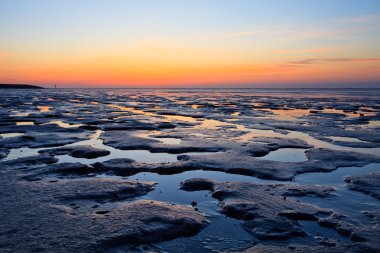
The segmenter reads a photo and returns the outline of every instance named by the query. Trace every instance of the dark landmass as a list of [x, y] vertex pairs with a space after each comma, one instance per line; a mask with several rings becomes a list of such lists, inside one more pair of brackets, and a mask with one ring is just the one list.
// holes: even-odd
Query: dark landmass
[[23, 84], [0, 84], [0, 89], [43, 89], [43, 87], [33, 85]]

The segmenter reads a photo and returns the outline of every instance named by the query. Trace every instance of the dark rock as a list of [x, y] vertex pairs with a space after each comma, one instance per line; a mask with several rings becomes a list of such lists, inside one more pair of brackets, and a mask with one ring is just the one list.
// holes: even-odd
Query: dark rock
[[104, 133], [103, 133], [101, 137], [106, 145], [112, 146], [112, 147], [123, 150], [140, 149], [149, 150], [151, 146], [151, 144], [156, 143], [161, 143], [157, 140], [152, 139], [137, 137], [132, 135], [132, 134], [125, 131], [109, 131]]
[[34, 148], [53, 147], [71, 144], [78, 141], [84, 140], [88, 137], [73, 134], [59, 133], [53, 133], [49, 134], [39, 134], [29, 135], [31, 134], [21, 136], [8, 138], [4, 139], [0, 139], [0, 147], [11, 148], [18, 148], [25, 147]]
[[10, 160], [0, 162], [0, 167], [4, 168], [19, 169], [28, 169], [33, 167], [44, 166], [42, 165], [57, 163], [58, 159], [51, 156], [45, 155], [37, 155], [39, 156], [34, 156], [26, 157]]
[[[263, 240], [276, 239], [286, 239], [296, 236], [304, 236], [305, 234], [295, 220], [317, 220], [334, 213], [330, 210], [323, 209], [313, 205], [300, 202], [292, 196], [311, 196], [326, 197], [333, 189], [328, 187], [314, 186], [270, 184], [260, 184], [237, 182], [215, 182], [210, 179], [189, 179], [182, 183], [181, 189], [189, 191], [200, 190], [209, 190], [213, 192], [212, 196], [220, 201], [220, 205], [222, 212], [228, 216], [243, 220], [245, 220], [244, 227], [245, 229], [259, 239]], [[288, 197], [286, 201], [282, 197], [286, 195]]]
[[85, 158], [89, 159], [96, 158], [109, 155], [110, 151], [93, 147], [91, 146], [68, 146], [66, 147], [58, 148], [41, 150], [40, 153], [42, 153], [52, 155], [63, 155], [67, 154], [73, 157], [80, 158]]
[[[0, 192], [12, 192], [12, 194], [0, 194], [1, 205], [0, 230], [0, 251], [28, 252], [37, 247], [47, 252], [103, 252], [118, 245], [133, 245], [158, 242], [195, 234], [208, 224], [204, 216], [192, 208], [178, 205], [172, 205], [156, 201], [141, 200], [124, 203], [120, 202], [112, 209], [105, 208], [103, 201], [98, 204], [102, 214], [95, 214], [91, 200], [96, 200], [100, 199], [114, 201], [146, 194], [154, 185], [153, 183], [133, 182], [122, 180], [101, 179], [97, 178], [60, 180], [59, 182], [52, 184], [46, 181], [31, 182], [25, 181], [19, 181], [13, 172], [0, 171]], [[90, 201], [90, 205], [86, 205], [82, 200]], [[33, 240], [29, 240], [31, 233], [33, 234]], [[70, 203], [76, 204], [70, 207]], [[109, 211], [106, 215], [103, 211]]]
[[380, 200], [380, 172], [375, 172], [367, 175], [355, 176], [348, 176], [344, 179], [348, 184], [349, 189], [357, 191], [363, 192]]
[[9, 150], [8, 149], [0, 148], [0, 160], [6, 157], [7, 157], [8, 153], [9, 155]]
[[371, 253], [375, 253], [380, 252], [374, 248], [369, 245], [363, 244], [339, 244], [335, 246], [327, 245], [307, 245], [293, 244], [289, 246], [285, 244], [283, 245], [268, 245], [260, 244], [253, 247], [242, 252], [245, 253], [274, 253], [272, 252], [281, 253], [328, 253], [326, 252], [333, 253], [361, 253], [365, 252]]

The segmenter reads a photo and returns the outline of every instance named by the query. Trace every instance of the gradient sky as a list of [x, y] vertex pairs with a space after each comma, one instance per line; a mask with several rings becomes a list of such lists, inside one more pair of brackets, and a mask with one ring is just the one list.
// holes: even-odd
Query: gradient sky
[[50, 88], [54, 83], [61, 87], [204, 87], [304, 87], [380, 87], [380, 0], [90, 0], [0, 0], [0, 83], [26, 83], [43, 85]]

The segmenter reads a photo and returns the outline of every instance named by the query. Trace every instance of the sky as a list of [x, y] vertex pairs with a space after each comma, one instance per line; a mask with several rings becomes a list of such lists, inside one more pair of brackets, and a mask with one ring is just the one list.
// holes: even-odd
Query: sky
[[0, 83], [19, 83], [64, 87], [254, 87], [356, 87], [380, 87], [380, 0], [91, 0], [0, 0]]

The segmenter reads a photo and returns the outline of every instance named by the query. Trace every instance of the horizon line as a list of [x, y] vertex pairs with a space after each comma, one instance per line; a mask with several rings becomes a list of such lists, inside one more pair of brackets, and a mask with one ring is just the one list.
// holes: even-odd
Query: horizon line
[[[77, 86], [63, 85], [63, 87], [59, 87], [59, 85], [54, 84], [41, 84], [19, 83], [0, 83], [0, 85], [16, 85], [14, 86], [23, 85], [28, 85], [35, 86], [47, 89], [303, 89], [307, 90], [318, 89], [374, 89], [380, 89], [380, 82], [374, 82], [358, 83], [349, 83], [344, 86], [339, 86], [345, 84], [336, 83], [326, 84], [329, 85], [333, 85], [338, 87], [328, 87], [324, 86], [318, 87], [318, 85], [324, 85], [320, 83], [316, 83], [304, 84], [306, 86], [284, 86], [287, 85], [283, 83], [284, 87], [274, 86], [264, 87], [260, 86], [258, 87], [254, 87], [247, 85], [238, 87], [230, 85], [226, 85], [221, 87], [211, 86], [206, 86], [204, 87], [195, 85], [195, 87], [187, 86], [156, 86], [146, 87], [127, 86], [129, 85], [121, 86], [113, 86], [109, 87], [105, 86]], [[369, 86], [359, 87], [354, 87], [351, 85], [357, 85], [360, 84], [368, 85]]]

